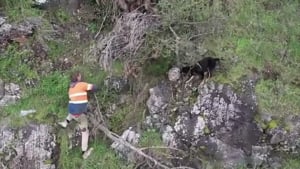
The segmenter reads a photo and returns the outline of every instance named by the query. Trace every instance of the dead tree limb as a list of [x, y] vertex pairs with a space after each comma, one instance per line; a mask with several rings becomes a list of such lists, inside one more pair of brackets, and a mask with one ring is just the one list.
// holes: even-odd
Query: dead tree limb
[[134, 151], [140, 155], [153, 162], [155, 165], [160, 167], [164, 169], [169, 169], [171, 168], [167, 166], [157, 161], [157, 160], [150, 156], [146, 154], [141, 150], [135, 147], [126, 141], [120, 138], [117, 134], [112, 132], [105, 127], [104, 125], [100, 124], [99, 124], [97, 128], [101, 130], [107, 137], [114, 141], [124, 145]]

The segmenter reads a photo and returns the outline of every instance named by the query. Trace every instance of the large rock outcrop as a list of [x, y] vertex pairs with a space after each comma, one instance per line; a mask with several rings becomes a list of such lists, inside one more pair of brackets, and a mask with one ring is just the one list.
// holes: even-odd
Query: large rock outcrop
[[[180, 88], [175, 89], [167, 83], [160, 84], [150, 90], [150, 96], [147, 102], [149, 113], [145, 123], [150, 127], [158, 128], [162, 133], [162, 137], [165, 144], [171, 147], [178, 148], [187, 151], [195, 150], [199, 156], [204, 155], [211, 157], [211, 159], [218, 160], [224, 168], [231, 168], [239, 166], [254, 165], [260, 165], [258, 160], [266, 160], [258, 154], [265, 151], [259, 151], [265, 147], [260, 145], [260, 139], [263, 133], [261, 128], [255, 123], [254, 118], [257, 112], [257, 103], [254, 91], [256, 79], [244, 79], [242, 82], [243, 86], [238, 93], [226, 85], [218, 84], [212, 82], [207, 84], [202, 87], [192, 91], [189, 89]], [[193, 166], [188, 162], [177, 160], [175, 165], [188, 165]], [[265, 156], [270, 150], [266, 148]], [[195, 91], [198, 91], [198, 96], [195, 97]], [[200, 146], [203, 148], [198, 152]], [[176, 96], [181, 95], [181, 97]]]
[[52, 127], [45, 125], [37, 125], [31, 124], [18, 129], [12, 128], [5, 125], [0, 126], [0, 168], [7, 169], [51, 169], [55, 169], [56, 167], [54, 163], [56, 159], [55, 155], [56, 147], [56, 142]]

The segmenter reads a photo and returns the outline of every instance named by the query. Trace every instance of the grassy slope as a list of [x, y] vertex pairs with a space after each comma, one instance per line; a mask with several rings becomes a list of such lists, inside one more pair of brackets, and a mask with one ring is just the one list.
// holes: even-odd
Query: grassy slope
[[[298, 39], [300, 35], [299, 27], [300, 19], [298, 16], [300, 12], [298, 1], [292, 1], [288, 3], [283, 3], [275, 9], [266, 10], [263, 5], [262, 1], [239, 1], [233, 11], [226, 28], [225, 33], [221, 37], [213, 38], [213, 43], [218, 54], [226, 58], [239, 57], [236, 63], [230, 63], [227, 65], [229, 69], [226, 78], [220, 73], [216, 80], [233, 84], [242, 76], [250, 73], [252, 68], [259, 71], [263, 70], [266, 64], [270, 64], [272, 69], [280, 73], [280, 77], [276, 80], [272, 80], [268, 79], [260, 81], [256, 87], [256, 91], [258, 96], [260, 109], [261, 112], [281, 116], [288, 114], [300, 114], [300, 107], [298, 104], [300, 101], [300, 95], [299, 80], [297, 86], [292, 83], [298, 80], [300, 69], [300, 44]], [[282, 57], [279, 53], [285, 50], [287, 51], [286, 57]], [[276, 2], [267, 1], [271, 4]]]
[[[59, 71], [52, 72], [45, 76], [41, 76], [38, 74], [36, 69], [33, 69], [26, 64], [20, 61], [31, 55], [30, 51], [20, 49], [15, 45], [10, 45], [4, 54], [1, 55], [0, 70], [0, 75], [2, 79], [21, 85], [22, 91], [22, 99], [17, 103], [0, 110], [3, 118], [8, 117], [10, 118], [11, 125], [15, 127], [20, 127], [30, 122], [54, 124], [60, 120], [64, 119], [67, 114], [67, 104], [68, 98], [66, 93], [69, 83], [69, 74], [72, 70], [63, 72]], [[64, 169], [78, 169], [80, 166], [86, 169], [106, 168], [111, 169], [130, 168], [130, 164], [127, 168], [125, 163], [120, 160], [117, 155], [102, 142], [91, 142], [91, 146], [93, 146], [95, 150], [88, 160], [82, 162], [80, 154], [81, 156], [80, 148], [76, 148], [72, 150], [68, 150], [68, 140], [66, 131], [60, 130], [57, 139], [60, 145], [60, 149], [59, 168]], [[47, 13], [30, 8], [31, 0], [17, 1], [11, 1], [5, 0], [5, 10], [9, 20], [18, 22], [27, 17], [31, 17], [38, 16], [43, 17], [46, 21], [45, 26], [48, 26], [47, 20], [50, 16], [51, 19], [55, 18], [60, 22], [64, 22], [72, 20], [69, 15], [61, 10], [51, 15], [47, 14]], [[90, 82], [98, 85], [102, 84], [106, 74], [98, 68], [92, 65], [78, 65], [72, 69], [82, 70], [85, 79]], [[68, 39], [59, 43], [52, 41], [47, 42], [50, 49], [49, 56], [50, 59], [54, 60], [65, 54], [69, 48]], [[37, 79], [39, 82], [37, 86], [33, 88], [26, 88], [24, 80], [27, 79]], [[107, 90], [102, 88], [98, 96], [103, 102], [109, 101]], [[37, 112], [24, 117], [20, 117], [19, 114], [21, 110], [26, 110], [28, 109], [35, 109]]]
[[[205, 39], [203, 45], [212, 50], [219, 56], [225, 58], [226, 73], [218, 73], [214, 80], [223, 83], [227, 83], [233, 86], [238, 85], [238, 79], [244, 75], [249, 74], [254, 67], [259, 71], [263, 70], [266, 62], [270, 62], [273, 68], [282, 74], [276, 81], [270, 80], [261, 80], [256, 87], [261, 112], [284, 116], [285, 114], [292, 113], [296, 114], [300, 113], [299, 103], [300, 99], [299, 78], [298, 81], [298, 87], [293, 84], [300, 71], [300, 46], [299, 41], [300, 33], [299, 26], [300, 22], [299, 15], [299, 3], [296, 1], [289, 1], [289, 3], [282, 3], [279, 1], [268, 2], [282, 4], [272, 10], [266, 10], [263, 6], [263, 2], [267, 2], [266, 0], [260, 0], [252, 1], [243, 0], [236, 1], [231, 9], [230, 15], [226, 20], [225, 30], [222, 34], [212, 35]], [[17, 71], [18, 76], [11, 75], [7, 68], [13, 65], [19, 65], [20, 57], [26, 57], [26, 51], [18, 51], [16, 47], [12, 45], [4, 56], [1, 56], [1, 77], [19, 83], [24, 87], [22, 76], [29, 78], [38, 78], [41, 82], [35, 89], [28, 89], [24, 88], [23, 97], [20, 102], [3, 110], [7, 116], [11, 117], [14, 125], [19, 126], [30, 121], [40, 122], [52, 124], [60, 119], [64, 118], [66, 114], [67, 96], [61, 93], [65, 93], [68, 85], [68, 72], [54, 72], [44, 77], [40, 77], [36, 71], [32, 70], [23, 63], [20, 67], [13, 66], [11, 70]], [[113, 168], [119, 168], [123, 165], [111, 150], [106, 147], [103, 142], [98, 142], [92, 143], [96, 150], [89, 160], [83, 163], [80, 161], [80, 149], [68, 150], [67, 139], [65, 132], [61, 131], [58, 138], [61, 145], [60, 168], [67, 169], [77, 168], [82, 165], [89, 169], [96, 168], [105, 168], [110, 165]], [[149, 38], [142, 52], [147, 53], [147, 50], [162, 47], [160, 55], [167, 59], [161, 59], [162, 63], [148, 64], [143, 68], [147, 76], [153, 75], [158, 76], [164, 75], [169, 63], [174, 60], [174, 52], [169, 45], [173, 45], [173, 42], [167, 43], [173, 36], [170, 32], [165, 29], [162, 36], [155, 34]], [[220, 7], [199, 11], [200, 8], [192, 8], [191, 2], [184, 2], [178, 1], [171, 1], [175, 3], [179, 2], [184, 4], [171, 6], [166, 5], [167, 1], [160, 4], [167, 25], [170, 20], [185, 20], [191, 16], [197, 22], [205, 21], [212, 16], [219, 17], [225, 14], [219, 11]], [[8, 15], [11, 20], [19, 21], [29, 16], [44, 16], [44, 14], [28, 8], [28, 4], [29, 0], [23, 2], [18, 1], [9, 6]], [[91, 82], [97, 83], [104, 80], [105, 73], [86, 65], [80, 65], [79, 69], [84, 70], [86, 79]], [[120, 111], [112, 121], [115, 131], [120, 131], [124, 126], [119, 125], [132, 108], [125, 107], [118, 110]], [[147, 140], [156, 140], [160, 145], [160, 139], [154, 132], [150, 132], [143, 135], [142, 146], [149, 146]], [[53, 45], [49, 44], [51, 48], [51, 57], [56, 58], [60, 56], [65, 51], [60, 48], [61, 45]], [[24, 118], [18, 116], [21, 109], [37, 109], [37, 113]], [[175, 28], [178, 34], [183, 37], [188, 37], [189, 29], [180, 30], [182, 27]], [[281, 59], [279, 52], [286, 49], [288, 52], [287, 58]], [[298, 160], [291, 160], [286, 167], [298, 165]], [[60, 11], [61, 21], [68, 20], [67, 15]], [[103, 92], [99, 94], [99, 98], [105, 99], [107, 95], [107, 91]], [[116, 63], [116, 74], [120, 73], [121, 65]], [[21, 13], [17, 12], [17, 9], [21, 9]], [[177, 12], [180, 11], [188, 11], [188, 16], [186, 12]], [[233, 59], [236, 55], [237, 60]]]

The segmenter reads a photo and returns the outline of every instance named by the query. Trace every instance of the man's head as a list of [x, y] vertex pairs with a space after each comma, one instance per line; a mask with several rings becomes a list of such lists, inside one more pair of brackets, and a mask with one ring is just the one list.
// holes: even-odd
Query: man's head
[[74, 72], [73, 72], [70, 77], [71, 82], [80, 82], [82, 79], [81, 73], [78, 71]]

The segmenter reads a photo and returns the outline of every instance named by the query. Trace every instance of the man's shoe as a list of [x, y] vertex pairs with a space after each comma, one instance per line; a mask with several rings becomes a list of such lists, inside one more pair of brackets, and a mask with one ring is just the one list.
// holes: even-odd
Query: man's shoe
[[65, 121], [57, 123], [62, 127], [65, 128], [67, 127], [67, 122]]
[[90, 155], [93, 150], [93, 148], [89, 148], [87, 151], [83, 152], [83, 156], [82, 154], [83, 158], [83, 159], [87, 159]]

